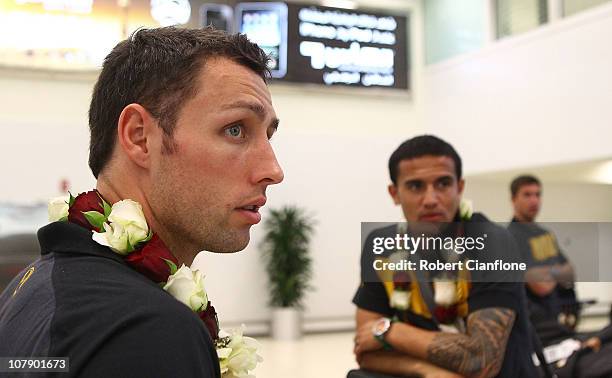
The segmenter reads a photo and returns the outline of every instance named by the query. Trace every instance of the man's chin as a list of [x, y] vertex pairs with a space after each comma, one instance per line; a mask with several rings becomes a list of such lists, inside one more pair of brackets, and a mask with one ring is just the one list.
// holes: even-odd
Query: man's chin
[[225, 239], [211, 245], [206, 250], [210, 252], [219, 253], [234, 253], [239, 252], [243, 250], [248, 246], [250, 239], [250, 235], [248, 231], [244, 234], [236, 235], [232, 235]]
[[444, 232], [449, 226], [450, 222], [434, 221], [418, 221], [416, 222], [411, 222], [410, 227], [411, 231], [415, 234], [423, 234], [427, 236], [433, 236], [438, 235]]

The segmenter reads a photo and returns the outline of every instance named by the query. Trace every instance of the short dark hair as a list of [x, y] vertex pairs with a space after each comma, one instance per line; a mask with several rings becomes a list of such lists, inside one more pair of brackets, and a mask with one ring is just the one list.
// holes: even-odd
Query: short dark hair
[[89, 111], [90, 143], [89, 165], [96, 179], [109, 160], [115, 145], [118, 120], [123, 108], [132, 103], [137, 103], [143, 106], [157, 119], [164, 132], [164, 147], [171, 149], [172, 134], [179, 113], [187, 99], [193, 95], [199, 83], [197, 77], [209, 58], [220, 57], [227, 58], [252, 70], [266, 81], [270, 73], [267, 65], [269, 58], [264, 51], [242, 34], [231, 34], [209, 27], [201, 29], [187, 29], [170, 27], [149, 29], [140, 29], [133, 33], [130, 38], [119, 43], [106, 57], [99, 77], [94, 89]]
[[522, 186], [536, 184], [541, 187], [541, 183], [539, 179], [532, 175], [528, 174], [524, 174], [519, 176], [512, 180], [510, 187], [512, 197], [515, 197], [519, 191]]
[[399, 165], [402, 160], [407, 160], [429, 155], [434, 156], [446, 156], [452, 159], [454, 162], [457, 179], [461, 179], [462, 175], [462, 165], [461, 158], [453, 147], [445, 141], [433, 135], [420, 135], [407, 140], [400, 145], [392, 154], [388, 163], [390, 178], [394, 185], [397, 185], [397, 178]]

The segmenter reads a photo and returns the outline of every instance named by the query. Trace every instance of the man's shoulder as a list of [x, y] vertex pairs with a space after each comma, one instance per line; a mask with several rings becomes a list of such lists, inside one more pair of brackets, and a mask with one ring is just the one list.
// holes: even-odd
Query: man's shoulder
[[183, 328], [185, 323], [198, 320], [187, 306], [177, 300], [162, 289], [160, 285], [153, 282], [128, 266], [106, 258], [94, 256], [67, 257], [66, 261], [61, 261], [56, 268], [53, 279], [55, 287], [55, 294], [58, 305], [71, 306], [81, 302], [88, 302], [82, 304], [83, 310], [98, 313], [124, 312], [126, 317], [145, 317], [150, 321], [164, 320]]
[[[86, 344], [78, 344], [66, 345], [66, 354], [58, 343], [55, 347], [55, 355], [71, 355], [71, 368], [74, 355], [77, 364], [82, 366], [83, 376], [88, 376], [90, 372], [104, 371], [106, 376], [129, 369], [135, 369], [140, 373], [134, 376], [179, 376], [183, 377], [218, 376], [218, 363], [214, 345], [202, 322], [188, 307], [168, 295], [163, 293], [145, 298], [127, 294], [126, 298], [134, 302], [127, 311], [123, 303], [116, 307], [110, 302], [109, 311], [102, 315], [96, 314], [97, 319], [114, 316], [111, 320], [104, 321], [79, 323], [81, 330], [72, 331], [87, 340]], [[80, 352], [81, 347], [86, 350], [91, 348], [89, 353]], [[119, 370], [116, 365], [123, 366]]]
[[469, 222], [466, 222], [466, 233], [471, 234], [475, 236], [481, 236], [487, 233], [487, 237], [493, 236], [495, 238], [500, 238], [503, 240], [511, 236], [511, 235], [507, 228], [503, 227], [495, 222], [493, 222], [482, 213], [474, 213], [472, 217]]
[[[73, 362], [87, 372], [94, 368], [109, 371], [117, 355], [140, 356], [156, 360], [145, 362], [161, 369], [160, 364], [167, 364], [162, 359], [182, 364], [191, 371], [214, 370], [214, 347], [203, 323], [190, 308], [177, 300], [160, 287], [129, 267], [105, 258], [93, 256], [78, 256], [68, 263], [64, 262], [57, 267], [55, 285], [56, 308], [51, 329], [51, 355], [70, 355], [72, 368]], [[92, 274], [92, 269], [96, 270], [97, 274]], [[135, 350], [128, 353], [126, 349]]]
[[[373, 249], [376, 239], [380, 239], [395, 238], [398, 232], [398, 223], [390, 224], [389, 225], [373, 229], [368, 233], [366, 238], [362, 240], [362, 262], [368, 260], [374, 256]], [[385, 250], [382, 256], [388, 257], [389, 251]]]
[[514, 235], [529, 237], [536, 236], [544, 234], [553, 233], [539, 222], [530, 222], [526, 223], [517, 221], [514, 218], [508, 225], [507, 229]]
[[397, 233], [398, 225], [397, 223], [393, 223], [385, 226], [379, 227], [374, 229], [369, 232], [367, 238], [370, 239], [376, 237], [390, 237], [390, 236], [394, 237]]

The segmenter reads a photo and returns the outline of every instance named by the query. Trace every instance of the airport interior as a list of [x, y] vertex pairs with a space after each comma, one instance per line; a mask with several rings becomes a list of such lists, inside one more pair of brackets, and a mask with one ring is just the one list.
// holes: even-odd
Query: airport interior
[[[57, 196], [91, 190], [97, 184], [88, 166], [89, 143], [88, 108], [104, 56], [119, 42], [140, 28], [171, 26], [201, 28], [207, 25], [244, 34], [273, 56], [269, 88], [280, 125], [271, 143], [285, 177], [282, 183], [269, 187], [260, 225], [253, 226], [249, 245], [238, 254], [199, 252], [192, 266], [202, 271], [208, 297], [214, 303], [222, 329], [245, 326], [245, 334], [258, 339], [261, 361], [251, 374], [266, 378], [346, 377], [350, 370], [359, 368], [353, 351], [356, 326], [354, 296], [360, 284], [360, 256], [363, 244], [362, 222], [402, 223], [404, 214], [389, 195], [388, 157], [405, 140], [421, 134], [435, 135], [451, 144], [462, 158], [465, 185], [463, 198], [492, 221], [505, 225], [514, 217], [510, 183], [516, 177], [526, 173], [540, 179], [542, 206], [536, 220], [554, 231], [559, 246], [576, 271], [575, 295], [582, 304], [576, 329], [584, 333], [601, 329], [610, 323], [612, 299], [610, 235], [606, 234], [612, 218], [612, 0], [308, 0], [277, 2], [174, 0], [1, 0], [0, 7], [0, 162], [3, 176], [0, 197], [0, 289], [40, 255], [35, 232], [47, 223], [47, 200]], [[295, 205], [313, 224], [306, 250], [312, 266], [297, 313], [298, 329], [295, 335], [275, 337], [268, 274], [262, 253], [266, 220], [272, 210]], [[591, 245], [575, 224], [599, 227], [600, 250], [585, 252]]]

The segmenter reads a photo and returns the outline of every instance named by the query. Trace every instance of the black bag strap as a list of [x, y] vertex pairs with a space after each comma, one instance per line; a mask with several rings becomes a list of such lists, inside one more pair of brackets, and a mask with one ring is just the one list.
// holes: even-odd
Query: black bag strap
[[436, 317], [434, 311], [436, 307], [433, 292], [431, 286], [426, 278], [424, 274], [420, 269], [416, 269], [415, 273], [419, 287], [420, 292], [425, 304], [431, 315], [431, 320], [439, 330], [439, 322]]
[[553, 373], [550, 367], [547, 362], [543, 352], [543, 347], [541, 341], [534, 328], [530, 321], [528, 326], [531, 337], [532, 342], [534, 351], [540, 363], [541, 368], [545, 378], [552, 378], [557, 377]]

